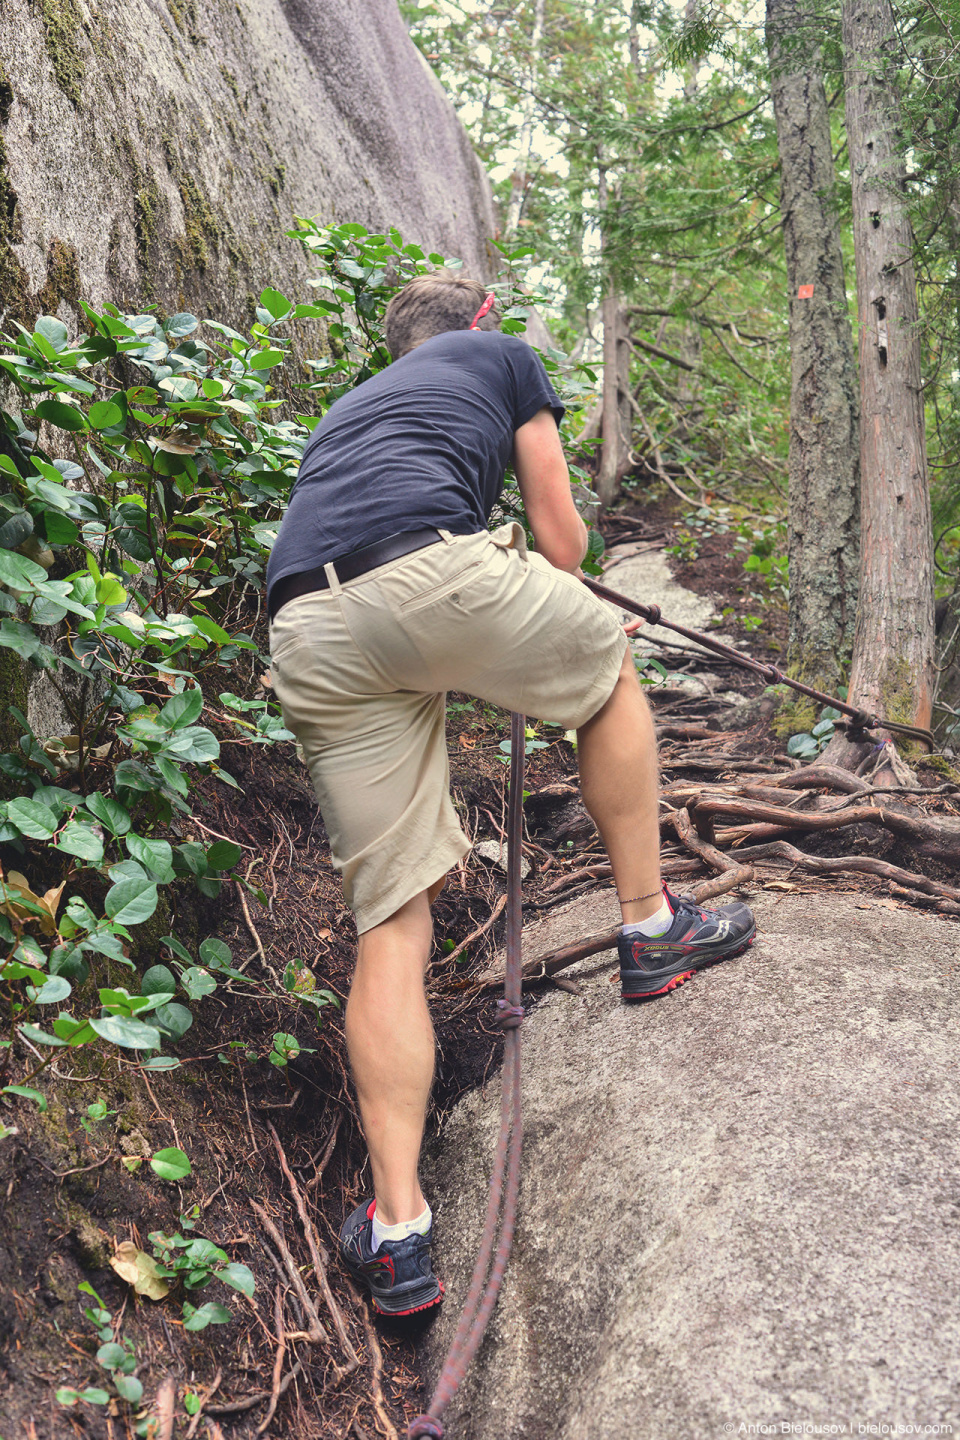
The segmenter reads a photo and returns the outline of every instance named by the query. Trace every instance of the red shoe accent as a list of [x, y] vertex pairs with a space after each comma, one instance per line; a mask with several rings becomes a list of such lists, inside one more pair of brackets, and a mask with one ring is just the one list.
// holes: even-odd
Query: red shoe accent
[[439, 1287], [439, 1294], [433, 1299], [422, 1305], [401, 1311], [385, 1310], [377, 1303], [375, 1298], [371, 1297], [374, 1310], [379, 1314], [389, 1318], [408, 1316], [428, 1309], [443, 1302], [445, 1290], [442, 1282], [438, 1281]]
[[623, 999], [648, 999], [663, 995], [676, 988], [695, 975], [695, 971], [691, 970], [680, 974], [674, 977], [664, 986], [660, 989], [655, 991], [635, 992], [637, 993], [624, 992]]

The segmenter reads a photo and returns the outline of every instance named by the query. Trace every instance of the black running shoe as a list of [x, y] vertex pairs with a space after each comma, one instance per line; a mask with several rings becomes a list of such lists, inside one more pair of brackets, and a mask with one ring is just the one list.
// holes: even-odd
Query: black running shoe
[[376, 1253], [372, 1249], [372, 1222], [376, 1201], [363, 1201], [345, 1220], [340, 1233], [340, 1252], [342, 1260], [355, 1277], [369, 1289], [375, 1309], [382, 1314], [394, 1316], [409, 1315], [441, 1303], [445, 1288], [433, 1272], [430, 1253], [432, 1229], [425, 1235], [414, 1234], [400, 1241], [383, 1241]]
[[664, 894], [673, 913], [673, 920], [665, 933], [657, 937], [621, 936], [618, 943], [622, 997], [629, 1000], [655, 998], [681, 985], [697, 971], [741, 954], [754, 942], [756, 929], [752, 912], [743, 902], [735, 901], [714, 909], [697, 906], [689, 897], [676, 897], [664, 885]]

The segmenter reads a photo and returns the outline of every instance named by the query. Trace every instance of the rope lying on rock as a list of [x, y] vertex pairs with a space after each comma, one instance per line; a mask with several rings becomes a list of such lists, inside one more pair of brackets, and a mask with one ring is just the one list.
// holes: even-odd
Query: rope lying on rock
[[641, 604], [589, 578], [584, 577], [584, 584], [596, 595], [654, 624], [673, 631], [760, 675], [772, 684], [783, 684], [823, 705], [828, 705], [852, 718], [847, 730], [851, 739], [863, 738], [867, 731], [881, 729], [903, 735], [926, 744], [931, 752], [935, 749], [934, 736], [930, 730], [887, 720], [857, 709], [838, 697], [821, 692], [789, 677], [775, 666], [761, 662], [697, 631], [663, 619], [660, 606]]
[[[518, 1209], [521, 1152], [520, 1027], [524, 1012], [521, 1005], [521, 937], [522, 915], [521, 878], [522, 840], [522, 806], [525, 746], [525, 716], [511, 714], [511, 753], [507, 829], [507, 914], [504, 998], [498, 1002], [498, 1024], [505, 1030], [501, 1106], [501, 1120], [481, 1245], [458, 1326], [427, 1411], [412, 1421], [407, 1431], [407, 1440], [423, 1437], [444, 1440], [441, 1416], [456, 1393], [479, 1346], [497, 1300], [512, 1244]], [[502, 1201], [500, 1235], [496, 1239]]]

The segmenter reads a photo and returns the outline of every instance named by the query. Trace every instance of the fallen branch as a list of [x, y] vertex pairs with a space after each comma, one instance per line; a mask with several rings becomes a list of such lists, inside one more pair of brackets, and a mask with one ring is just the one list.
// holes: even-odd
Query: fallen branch
[[334, 1297], [328, 1281], [321, 1247], [312, 1221], [308, 1213], [298, 1184], [290, 1168], [284, 1151], [273, 1125], [268, 1121], [267, 1126], [275, 1145], [283, 1172], [287, 1180], [303, 1226], [315, 1273], [322, 1294], [338, 1335], [342, 1351], [347, 1360], [346, 1365], [335, 1368], [334, 1384], [338, 1384], [359, 1368], [360, 1359], [351, 1342], [342, 1313]]
[[935, 881], [875, 858], [858, 856], [826, 857], [809, 855], [783, 840], [738, 851], [740, 858], [764, 861], [782, 861], [796, 868], [814, 873], [835, 874], [847, 872], [871, 874], [949, 901], [960, 902], [960, 889]]
[[[580, 960], [616, 947], [621, 927], [618, 925], [610, 929], [590, 935], [579, 941], [553, 950], [536, 959], [524, 963], [521, 972], [524, 983], [534, 983], [545, 979]], [[477, 979], [477, 986], [480, 992], [503, 987], [503, 970], [489, 971]]]
[[694, 823], [700, 836], [711, 844], [716, 840], [714, 825], [717, 820], [757, 822], [776, 825], [784, 830], [823, 831], [861, 823], [879, 824], [908, 840], [922, 853], [950, 862], [960, 862], [960, 825], [949, 825], [924, 817], [908, 815], [890, 806], [862, 805], [841, 811], [821, 812], [794, 811], [787, 808], [742, 800], [707, 797], [697, 803], [692, 812]]

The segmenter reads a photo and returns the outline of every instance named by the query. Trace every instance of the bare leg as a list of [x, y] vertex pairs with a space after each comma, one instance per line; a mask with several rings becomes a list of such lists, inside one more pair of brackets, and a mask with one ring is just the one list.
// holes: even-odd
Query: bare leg
[[424, 991], [424, 978], [432, 943], [432, 922], [426, 890], [409, 901], [388, 920], [361, 935], [357, 965], [345, 1015], [346, 1039], [372, 1168], [378, 1215], [383, 1224], [396, 1224], [419, 1217], [426, 1205], [418, 1180], [418, 1162], [434, 1064], [434, 1036]]
[[651, 898], [621, 906], [624, 923], [637, 922], [655, 913], [661, 904], [659, 859], [658, 778], [655, 732], [650, 712], [637, 678], [632, 654], [628, 648], [615, 689], [601, 710], [578, 731], [578, 756], [583, 802], [598, 828], [612, 866], [620, 900], [647, 895]]

